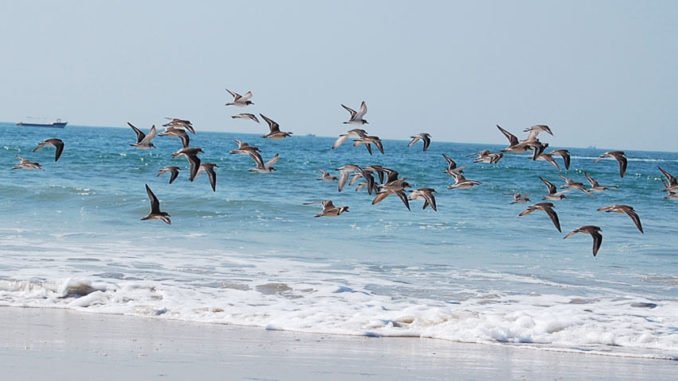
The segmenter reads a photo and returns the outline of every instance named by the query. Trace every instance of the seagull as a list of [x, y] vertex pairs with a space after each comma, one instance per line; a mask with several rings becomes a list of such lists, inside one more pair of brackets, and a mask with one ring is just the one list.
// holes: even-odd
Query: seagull
[[635, 211], [634, 208], [628, 205], [611, 205], [603, 207], [597, 209], [597, 211], [624, 213], [628, 215], [632, 220], [637, 228], [641, 233], [644, 233], [639, 216]]
[[567, 234], [564, 238], [565, 239], [569, 238], [574, 235], [578, 233], [587, 233], [591, 235], [593, 239], [593, 256], [596, 256], [602, 243], [603, 238], [600, 232], [602, 231], [600, 227], [591, 225], [586, 225], [578, 228]]
[[137, 138], [137, 143], [129, 145], [141, 149], [150, 149], [155, 147], [152, 142], [152, 139], [156, 137], [157, 131], [155, 125], [152, 126], [148, 134], [143, 133], [142, 131], [129, 122], [127, 124], [133, 129], [136, 134]]
[[596, 162], [608, 157], [613, 158], [619, 162], [620, 177], [623, 178], [627, 168], [627, 159], [623, 151], [608, 151], [599, 156], [596, 160]]
[[458, 174], [453, 175], [455, 182], [454, 184], [448, 185], [448, 189], [469, 189], [475, 186], [480, 185], [480, 182], [474, 180], [470, 180], [466, 179], [464, 175], [460, 173], [456, 173]]
[[275, 139], [280, 139], [285, 138], [293, 134], [291, 132], [287, 132], [279, 130], [279, 124], [276, 122], [260, 113], [259, 115], [266, 121], [269, 126], [270, 132], [262, 137], [266, 138]]
[[359, 111], [356, 111], [342, 104], [340, 105], [351, 114], [349, 121], [344, 122], [344, 124], [368, 124], [368, 121], [363, 118], [367, 111], [367, 106], [365, 102], [366, 101], [362, 101]]
[[436, 201], [434, 195], [435, 189], [431, 188], [417, 188], [419, 189], [412, 190], [408, 197], [409, 200], [424, 199], [424, 204], [422, 209], [426, 209], [429, 205], [435, 211], [437, 211]]
[[660, 167], [658, 167], [661, 173], [665, 176], [666, 180], [666, 189], [669, 190], [678, 190], [678, 179], [665, 170]]
[[186, 157], [190, 165], [190, 172], [189, 181], [194, 181], [195, 177], [196, 177], [200, 167], [201, 161], [197, 154], [205, 152], [199, 147], [187, 147], [173, 153], [172, 156], [174, 158], [182, 156]]
[[190, 139], [188, 134], [185, 129], [174, 127], [166, 127], [165, 131], [159, 134], [159, 136], [172, 136], [177, 137], [181, 139], [183, 148], [185, 148], [189, 147]]
[[579, 182], [577, 182], [571, 179], [561, 175], [560, 177], [565, 181], [565, 183], [562, 187], [562, 188], [571, 189], [577, 189], [585, 193], [590, 193], [588, 189], [585, 188], [583, 183]]
[[214, 168], [218, 168], [218, 165], [217, 165], [213, 163], [202, 163], [199, 167], [196, 177], [203, 171], [207, 173], [211, 187], [214, 193], [215, 191], [216, 193], [216, 185], [217, 177]]
[[37, 162], [30, 161], [30, 160], [19, 157], [16, 158], [20, 161], [11, 169], [13, 170], [18, 169], [22, 169], [37, 170], [42, 169], [42, 165]]
[[538, 203], [530, 206], [519, 214], [518, 216], [524, 216], [529, 214], [537, 210], [541, 210], [545, 212], [549, 217], [558, 231], [561, 232], [561, 228], [558, 216], [556, 212], [552, 209], [555, 207], [553, 203], [547, 202], [541, 202], [543, 203]]
[[170, 117], [166, 117], [166, 119], [171, 120], [163, 125], [163, 127], [170, 128], [182, 129], [191, 132], [192, 134], [196, 133], [192, 125], [191, 121], [183, 119], [176, 118]]
[[585, 171], [584, 174], [587, 180], [590, 184], [591, 186], [589, 189], [589, 191], [597, 192], [601, 192], [606, 190], [609, 188], [608, 187], [600, 185], [598, 181], [590, 176], [588, 172]]
[[233, 97], [233, 102], [226, 103], [225, 105], [228, 106], [234, 105], [233, 106], [243, 107], [254, 104], [250, 99], [253, 95], [251, 91], [246, 92], [244, 95], [241, 95], [228, 89], [225, 90]]
[[526, 203], [531, 201], [528, 196], [527, 194], [515, 193], [513, 195], [513, 200], [511, 203], [511, 204], [522, 203]]
[[[345, 212], [349, 211], [349, 206], [341, 206], [339, 207], [335, 206], [331, 200], [324, 200], [320, 202], [324, 209], [318, 214], [313, 217], [321, 217], [325, 216], [330, 217], [335, 217], [340, 215]], [[304, 203], [307, 205], [313, 204], [315, 203]]]
[[422, 140], [423, 144], [423, 151], [427, 151], [430, 145], [431, 141], [431, 136], [429, 133], [423, 132], [412, 136], [411, 135], [411, 140], [408, 145], [408, 148], [414, 145], [417, 141]]
[[41, 149], [47, 145], [51, 145], [55, 147], [56, 151], [55, 152], [55, 162], [58, 161], [63, 151], [64, 147], [64, 143], [61, 139], [55, 138], [51, 138], [43, 141], [39, 143], [38, 144], [31, 152], [35, 152]]
[[332, 149], [335, 149], [342, 145], [349, 137], [354, 136], [361, 138], [367, 136], [367, 132], [363, 129], [356, 128], [348, 131], [344, 134], [340, 134], [338, 138], [335, 142], [332, 147]]
[[166, 173], [170, 173], [171, 175], [170, 174], [169, 184], [171, 184], [175, 181], [179, 174], [180, 168], [176, 166], [166, 166], [168, 167], [161, 168], [156, 176], [159, 176]]
[[146, 190], [151, 205], [151, 209], [149, 213], [144, 217], [140, 219], [142, 220], [157, 219], [162, 221], [168, 224], [171, 224], [170, 216], [168, 213], [160, 211], [160, 204], [158, 199], [147, 184], [145, 184]]
[[230, 116], [234, 119], [240, 119], [251, 120], [257, 123], [260, 123], [259, 119], [256, 116], [256, 115], [249, 113], [238, 113], [240, 114]]
[[379, 191], [376, 195], [372, 202], [372, 206], [380, 202], [388, 196], [394, 194], [398, 196], [401, 200], [408, 210], [410, 210], [409, 202], [408, 197], [405, 192], [405, 188], [410, 187], [410, 184], [405, 181], [405, 179], [399, 179], [380, 185]]
[[545, 184], [548, 190], [548, 194], [543, 197], [543, 199], [550, 200], [561, 200], [566, 197], [564, 193], [562, 192], [557, 192], [557, 189], [555, 185], [549, 181], [544, 178], [540, 176], [540, 180]]

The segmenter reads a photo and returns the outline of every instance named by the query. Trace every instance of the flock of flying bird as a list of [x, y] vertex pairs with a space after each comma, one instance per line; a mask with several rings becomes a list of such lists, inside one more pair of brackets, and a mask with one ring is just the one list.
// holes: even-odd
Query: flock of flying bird
[[[366, 189], [369, 195], [374, 194], [373, 206], [391, 195], [397, 196], [409, 211], [411, 200], [424, 200], [423, 209], [430, 207], [437, 212], [435, 189], [426, 187], [415, 189], [407, 193], [406, 189], [411, 187], [406, 178], [401, 178], [396, 170], [379, 165], [362, 166], [347, 164], [338, 169], [338, 177], [326, 171], [321, 171], [321, 180], [338, 182], [338, 192], [357, 183], [356, 190]], [[168, 122], [163, 125], [164, 131], [158, 134], [154, 124], [147, 134], [128, 121], [129, 127], [136, 133], [136, 142], [129, 145], [139, 149], [151, 149], [155, 147], [152, 141], [157, 136], [169, 136], [181, 139], [182, 148], [171, 154], [172, 158], [185, 157], [189, 165], [189, 181], [194, 181], [202, 172], [206, 172], [212, 190], [216, 192], [217, 178], [216, 172], [217, 164], [202, 162], [198, 155], [205, 152], [201, 148], [190, 146], [190, 134], [196, 133], [190, 120], [168, 117]], [[475, 157], [474, 163], [498, 163], [506, 153], [531, 153], [532, 160], [544, 160], [560, 170], [560, 166], [553, 156], [560, 156], [567, 171], [570, 166], [570, 153], [564, 149], [545, 152], [550, 144], [539, 141], [539, 134], [546, 133], [553, 136], [551, 129], [545, 125], [535, 125], [523, 131], [528, 133], [525, 139], [519, 140], [517, 136], [497, 125], [498, 130], [508, 139], [509, 145], [499, 152], [481, 151]], [[566, 198], [566, 191], [577, 190], [586, 193], [606, 191], [608, 187], [601, 185], [587, 173], [583, 172], [591, 187], [561, 175], [565, 183], [562, 191], [544, 177], [539, 177], [549, 192], [543, 197], [544, 201], [529, 206], [518, 215], [523, 216], [539, 211], [546, 213], [557, 230], [561, 232], [560, 222], [552, 202]], [[374, 146], [380, 153], [384, 153], [383, 143], [378, 136], [370, 135], [363, 128], [354, 128], [340, 135], [331, 148], [336, 149], [352, 137], [354, 147], [364, 146], [371, 156]], [[269, 173], [275, 170], [274, 166], [280, 157], [277, 153], [265, 163], [259, 148], [240, 140], [234, 140], [238, 147], [229, 154], [247, 155], [254, 161], [255, 167], [249, 170], [261, 173]], [[446, 172], [455, 180], [448, 189], [469, 189], [481, 184], [477, 181], [468, 179], [463, 175], [464, 170], [448, 155], [442, 154], [447, 163]], [[145, 187], [150, 203], [150, 212], [140, 220], [160, 220], [171, 225], [170, 215], [160, 209], [160, 202], [147, 183]], [[568, 233], [563, 239], [569, 238], [578, 233], [589, 233], [593, 239], [593, 256], [597, 255], [603, 239], [600, 226], [584, 225]], [[621, 204], [600, 207], [598, 211], [619, 213], [628, 215], [639, 231], [644, 233], [640, 218], [632, 206]], [[304, 204], [320, 204], [323, 209], [314, 217], [337, 216], [349, 211], [349, 206], [335, 206], [331, 199]], [[342, 104], [343, 108], [350, 113], [350, 118], [344, 124], [365, 126], [369, 122], [364, 118], [367, 112], [367, 104], [363, 101], [357, 111]], [[678, 199], [678, 179], [659, 166], [668, 199]], [[279, 124], [262, 114], [258, 115], [268, 124], [269, 131], [263, 138], [280, 139], [290, 137], [293, 133], [280, 130]], [[627, 168], [627, 159], [623, 151], [610, 151], [602, 154], [596, 161], [606, 158], [612, 158], [619, 162], [619, 174], [623, 179]], [[64, 149], [64, 142], [57, 138], [49, 138], [37, 144], [33, 152], [48, 146], [55, 147], [55, 161], [59, 161]], [[225, 106], [245, 107], [253, 104], [251, 90], [242, 95], [226, 89], [234, 99]], [[412, 147], [420, 140], [423, 144], [423, 151], [427, 151], [431, 143], [431, 135], [423, 132], [412, 136], [408, 146]], [[157, 176], [169, 174], [170, 185], [176, 180], [181, 170], [179, 166], [166, 166], [159, 170]], [[42, 169], [41, 164], [18, 156], [19, 162], [11, 169]], [[250, 113], [239, 113], [231, 117], [260, 123], [259, 117]], [[512, 203], [527, 203], [531, 201], [526, 194], [514, 193]]]

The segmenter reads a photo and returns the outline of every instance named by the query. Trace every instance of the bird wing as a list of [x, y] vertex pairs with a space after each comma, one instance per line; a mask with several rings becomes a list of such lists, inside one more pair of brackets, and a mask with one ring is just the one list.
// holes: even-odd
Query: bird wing
[[160, 213], [160, 208], [158, 199], [147, 184], [145, 185], [147, 194], [150, 202], [151, 208], [151, 212], [152, 214], [156, 214]]
[[141, 142], [145, 137], [145, 133], [144, 133], [139, 129], [135, 126], [129, 122], [126, 123], [134, 130], [134, 131], [137, 137], [137, 144]]
[[504, 129], [498, 125], [496, 125], [497, 127], [502, 133], [509, 141], [509, 146], [513, 146], [518, 144], [519, 142], [516, 136]]

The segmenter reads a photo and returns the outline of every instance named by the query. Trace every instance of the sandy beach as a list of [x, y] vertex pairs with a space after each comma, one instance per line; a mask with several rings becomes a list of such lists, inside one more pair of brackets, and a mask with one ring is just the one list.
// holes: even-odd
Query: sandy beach
[[375, 338], [272, 331], [256, 328], [194, 323], [113, 315], [83, 313], [66, 310], [0, 307], [0, 366], [5, 380], [121, 380], [185, 380], [198, 378], [202, 380], [455, 380], [463, 379], [576, 380], [587, 379], [610, 380], [671, 380], [678, 374], [678, 363], [671, 361], [541, 351], [503, 346], [464, 344], [436, 340], [412, 338]]

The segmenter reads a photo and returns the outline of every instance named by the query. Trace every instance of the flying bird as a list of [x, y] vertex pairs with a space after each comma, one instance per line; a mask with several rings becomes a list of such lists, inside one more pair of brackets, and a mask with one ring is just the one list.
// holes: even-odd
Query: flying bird
[[588, 191], [596, 192], [600, 192], [604, 191], [608, 189], [608, 187], [600, 185], [598, 181], [592, 177], [591, 177], [589, 173], [585, 171], [584, 174], [587, 180], [590, 184], [591, 186]]
[[[331, 200], [324, 200], [320, 202], [323, 208], [321, 212], [313, 217], [324, 217], [322, 216], [330, 217], [335, 217], [340, 215], [345, 212], [349, 212], [349, 206], [338, 206], [340, 207], [335, 206]], [[305, 203], [305, 205], [315, 204], [315, 201], [310, 203]]]
[[161, 168], [156, 176], [156, 177], [166, 173], [170, 173], [169, 185], [170, 184], [171, 184], [175, 181], [179, 174], [180, 168], [176, 166], [166, 166], [168, 167]]
[[515, 193], [513, 195], [513, 200], [511, 203], [511, 204], [522, 203], [526, 203], [531, 201], [528, 196], [527, 194]]
[[548, 194], [543, 197], [543, 199], [555, 201], [557, 200], [561, 200], [566, 197], [564, 193], [562, 192], [558, 192], [556, 186], [552, 183], [546, 179], [540, 176], [539, 179], [544, 183], [547, 188], [548, 192]]
[[596, 162], [604, 158], [613, 158], [618, 161], [619, 165], [619, 169], [620, 177], [623, 178], [627, 168], [627, 159], [623, 151], [610, 151], [604, 153], [597, 158]]
[[597, 209], [597, 211], [610, 212], [614, 212], [628, 215], [634, 223], [638, 230], [642, 233], [644, 233], [640, 219], [639, 215], [635, 212], [634, 208], [628, 205], [622, 205], [616, 204], [618, 205], [613, 205], [602, 207]]
[[363, 137], [367, 136], [367, 132], [363, 129], [356, 128], [348, 131], [344, 134], [340, 134], [338, 138], [335, 142], [332, 147], [332, 149], [335, 149], [342, 145], [342, 144], [352, 136], [355, 136], [359, 138], [363, 138]]
[[32, 161], [19, 157], [16, 158], [20, 161], [11, 169], [13, 170], [20, 169], [37, 170], [42, 169], [42, 167], [40, 163]]
[[261, 123], [260, 122], [256, 115], [249, 113], [240, 113], [238, 114], [230, 116], [234, 119], [240, 119], [251, 120], [257, 123]]
[[144, 217], [140, 220], [148, 220], [155, 219], [163, 221], [167, 224], [171, 224], [170, 216], [168, 213], [160, 211], [160, 204], [158, 199], [147, 184], [145, 184], [146, 190], [150, 203], [151, 209], [149, 213]]
[[419, 189], [412, 190], [408, 196], [409, 200], [424, 199], [424, 204], [422, 209], [426, 209], [429, 205], [434, 211], [437, 211], [436, 201], [433, 193], [435, 193], [435, 189], [431, 188], [417, 188]]
[[200, 167], [201, 161], [197, 154], [205, 152], [199, 147], [187, 147], [173, 153], [171, 157], [176, 158], [182, 156], [188, 160], [190, 166], [190, 170], [189, 181], [194, 181], [195, 177], [196, 177]]
[[368, 124], [368, 121], [363, 118], [367, 111], [367, 106], [364, 100], [363, 102], [362, 100], [360, 108], [357, 112], [354, 110], [342, 104], [340, 105], [351, 114], [349, 120], [343, 123], [346, 124]]
[[155, 147], [152, 141], [155, 137], [157, 135], [157, 131], [155, 125], [152, 126], [148, 134], [146, 134], [138, 128], [129, 122], [127, 124], [132, 128], [136, 135], [137, 139], [136, 143], [129, 145], [141, 149], [150, 149]]
[[268, 134], [263, 135], [264, 138], [275, 139], [280, 139], [285, 138], [293, 134], [290, 132], [281, 131], [278, 123], [260, 113], [259, 115], [266, 121], [269, 127], [270, 131]]
[[570, 238], [572, 236], [578, 233], [586, 233], [591, 235], [593, 239], [593, 256], [595, 257], [599, 250], [602, 243], [603, 238], [600, 232], [602, 231], [600, 227], [591, 225], [586, 225], [578, 228], [572, 231], [565, 236], [564, 239]]
[[253, 95], [251, 91], [246, 92], [244, 95], [241, 95], [228, 89], [225, 90], [233, 97], [233, 101], [225, 104], [227, 106], [234, 106], [243, 107], [254, 104], [250, 99]]
[[559, 220], [557, 213], [552, 209], [555, 207], [553, 203], [546, 202], [539, 203], [529, 206], [517, 216], [524, 216], [530, 214], [535, 211], [539, 210], [543, 211], [547, 214], [558, 231], [561, 232], [561, 228]]
[[199, 167], [196, 177], [201, 173], [203, 172], [207, 173], [210, 184], [213, 191], [214, 192], [216, 192], [216, 185], [217, 177], [214, 168], [218, 168], [218, 165], [213, 163], [202, 163]]
[[194, 129], [191, 121], [184, 119], [177, 118], [171, 117], [165, 117], [170, 121], [162, 125], [167, 128], [166, 129], [170, 128], [181, 129], [188, 131], [194, 134], [196, 133]]
[[189, 147], [190, 139], [188, 134], [185, 129], [174, 127], [166, 127], [165, 131], [159, 134], [159, 136], [171, 136], [178, 137], [182, 142], [182, 147], [185, 148]]
[[408, 148], [414, 145], [417, 141], [421, 140], [423, 143], [423, 151], [427, 151], [430, 145], [431, 141], [431, 136], [429, 133], [423, 132], [418, 134], [411, 136], [411, 140], [408, 145]]
[[58, 161], [62, 154], [64, 147], [64, 143], [61, 139], [57, 138], [50, 138], [38, 143], [38, 144], [31, 152], [35, 152], [41, 149], [47, 145], [51, 145], [55, 147], [55, 162]]

